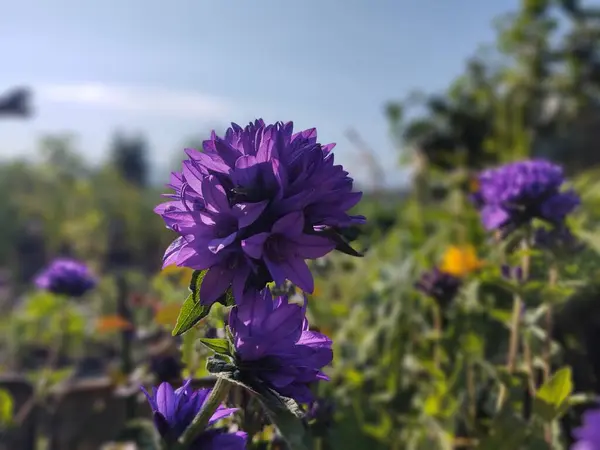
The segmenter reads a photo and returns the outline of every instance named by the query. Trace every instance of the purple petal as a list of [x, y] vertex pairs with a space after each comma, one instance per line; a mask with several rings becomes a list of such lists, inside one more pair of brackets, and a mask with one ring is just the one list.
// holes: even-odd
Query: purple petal
[[263, 247], [266, 240], [271, 234], [267, 232], [262, 232], [264, 233], [259, 233], [244, 240], [241, 243], [242, 248], [245, 253], [252, 258], [257, 259], [261, 259], [263, 252]]
[[166, 382], [162, 382], [159, 386], [156, 393], [155, 400], [156, 398], [157, 409], [165, 418], [170, 424], [174, 418], [175, 410], [175, 394], [173, 389], [171, 385]]
[[336, 247], [335, 243], [324, 237], [303, 234], [292, 239], [298, 245], [296, 250], [299, 256], [306, 259], [314, 259], [322, 257], [331, 252]]
[[231, 283], [233, 275], [232, 271], [225, 267], [217, 265], [208, 270], [205, 275], [200, 288], [200, 303], [203, 305], [209, 305], [215, 302], [229, 287]]
[[502, 208], [497, 206], [485, 206], [481, 212], [482, 222], [484, 226], [487, 230], [493, 230], [497, 229], [501, 227], [508, 221], [510, 217], [508, 213]]
[[215, 176], [212, 175], [207, 177], [202, 184], [202, 193], [205, 200], [207, 209], [214, 212], [225, 212], [230, 210], [230, 207], [226, 192], [222, 185], [220, 184]]
[[314, 289], [314, 280], [306, 262], [300, 258], [292, 258], [288, 260], [278, 262], [274, 262], [269, 259], [265, 259], [265, 262], [275, 282], [280, 286], [287, 279], [300, 288], [303, 292], [312, 293]]
[[264, 331], [269, 333], [270, 338], [275, 341], [282, 339], [300, 330], [301, 330], [303, 314], [302, 309], [297, 304], [287, 304], [278, 308], [266, 318], [262, 325]]
[[217, 422], [222, 419], [230, 416], [235, 413], [239, 409], [237, 408], [225, 408], [225, 407], [221, 405], [214, 413], [210, 419], [207, 425], [211, 425]]
[[211, 439], [202, 446], [202, 450], [245, 450], [246, 446], [247, 434], [243, 432], [237, 432], [233, 433], [222, 433], [214, 435]]
[[312, 331], [303, 331], [301, 336], [297, 343], [300, 345], [305, 345], [318, 348], [325, 347], [330, 347], [332, 344], [332, 340], [325, 335], [321, 333], [316, 332]]
[[268, 200], [255, 203], [236, 204], [234, 208], [238, 217], [238, 226], [241, 228], [247, 227], [254, 223], [258, 219], [265, 209], [269, 202]]
[[294, 237], [299, 235], [302, 233], [304, 226], [304, 216], [301, 211], [297, 211], [288, 214], [276, 221], [272, 228], [272, 232], [284, 235], [288, 237]]
[[217, 254], [225, 248], [234, 242], [237, 236], [237, 231], [228, 236], [221, 238], [216, 238], [211, 240], [208, 245], [208, 249], [213, 253]]

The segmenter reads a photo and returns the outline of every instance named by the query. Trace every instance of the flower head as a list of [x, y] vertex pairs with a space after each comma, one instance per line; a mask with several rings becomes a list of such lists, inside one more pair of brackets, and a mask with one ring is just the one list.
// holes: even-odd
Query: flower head
[[[184, 385], [175, 390], [169, 383], [163, 382], [157, 388], [153, 388], [151, 395], [143, 387], [142, 389], [149, 402], [153, 412], [154, 422], [157, 430], [163, 438], [172, 441], [178, 439], [199, 412], [210, 393], [211, 389], [202, 389], [194, 391], [191, 387], [191, 380], [187, 380]], [[228, 433], [224, 430], [218, 429], [207, 429], [194, 441], [191, 450], [211, 450], [215, 449], [241, 450], [245, 449], [246, 433], [241, 432], [233, 433]], [[238, 409], [225, 407], [221, 404], [207, 423], [211, 425], [233, 414]]]
[[97, 280], [91, 273], [85, 264], [75, 260], [63, 258], [56, 259], [36, 277], [35, 284], [40, 288], [56, 294], [74, 297], [80, 297], [97, 285]]
[[573, 211], [580, 203], [579, 197], [572, 191], [560, 191], [564, 181], [563, 171], [561, 167], [544, 160], [526, 160], [512, 163], [484, 171], [478, 176], [479, 190], [472, 196], [475, 206], [480, 210], [483, 226], [489, 230], [499, 230], [508, 233], [536, 218], [555, 224], [562, 223], [567, 215]]
[[522, 267], [518, 266], [512, 266], [505, 264], [501, 266], [501, 271], [502, 277], [508, 281], [513, 281], [521, 284], [524, 280], [523, 271]]
[[584, 249], [584, 244], [580, 241], [577, 238], [567, 226], [563, 224], [562, 225], [549, 228], [541, 227], [537, 228], [534, 233], [534, 243], [536, 247], [553, 252], [566, 254], [573, 253]]
[[312, 425], [313, 433], [320, 435], [324, 435], [331, 427], [334, 422], [335, 404], [331, 399], [325, 398], [318, 398], [310, 404], [305, 417], [305, 420]]
[[444, 254], [440, 269], [442, 272], [459, 277], [465, 276], [477, 270], [482, 267], [483, 262], [478, 259], [475, 248], [471, 245], [467, 245], [465, 246], [451, 246]]
[[260, 119], [243, 128], [233, 123], [222, 139], [213, 132], [210, 139], [203, 143], [203, 151], [187, 149], [188, 160], [183, 161], [182, 172], [172, 173], [170, 186], [174, 191], [169, 201], [156, 208], [168, 227], [180, 235], [166, 251], [163, 265], [175, 264], [198, 270], [207, 270], [199, 295], [203, 304], [212, 304], [231, 286], [236, 300], [241, 299], [246, 288], [250, 285], [260, 291], [270, 280], [281, 284], [286, 278], [308, 292], [313, 290], [313, 280], [305, 261], [325, 256], [338, 245], [337, 230], [358, 223], [364, 223], [364, 217], [348, 215], [348, 210], [357, 204], [363, 194], [353, 191], [353, 181], [339, 164], [334, 166], [333, 145], [319, 145], [314, 128], [294, 134], [292, 122], [267, 125]]
[[436, 301], [442, 308], [450, 304], [457, 294], [461, 285], [461, 280], [457, 277], [451, 274], [443, 272], [438, 268], [436, 267], [431, 270], [423, 273], [420, 279], [415, 285], [417, 289]]
[[583, 422], [581, 427], [575, 430], [573, 434], [577, 441], [571, 448], [571, 450], [600, 450], [600, 410], [596, 409], [597, 410], [589, 410], [583, 414]]
[[309, 386], [316, 381], [329, 379], [320, 369], [331, 363], [333, 357], [332, 342], [327, 336], [310, 330], [305, 316], [306, 300], [303, 305], [290, 303], [287, 296], [273, 298], [269, 289], [264, 289], [233, 308], [230, 313], [229, 323], [234, 339], [235, 355], [239, 368], [265, 383], [274, 390], [283, 396], [291, 398], [301, 403], [309, 403], [314, 399]]

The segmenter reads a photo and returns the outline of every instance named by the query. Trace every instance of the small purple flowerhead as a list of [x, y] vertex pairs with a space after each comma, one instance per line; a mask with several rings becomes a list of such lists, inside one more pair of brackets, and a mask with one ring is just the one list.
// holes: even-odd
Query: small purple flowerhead
[[180, 235], [165, 252], [164, 265], [174, 264], [198, 270], [207, 270], [200, 291], [201, 302], [205, 305], [213, 304], [231, 286], [235, 300], [242, 299], [247, 286], [259, 290], [272, 280], [280, 284], [287, 278], [307, 292], [313, 292], [313, 279], [304, 260], [320, 258], [338, 246], [337, 230], [365, 221], [364, 217], [349, 215], [348, 211], [360, 201], [362, 193], [353, 191], [353, 181], [340, 165], [334, 165], [333, 145], [320, 145], [314, 129], [293, 133], [292, 122], [267, 125], [260, 119], [243, 128], [233, 123], [222, 139], [213, 132], [210, 139], [203, 142], [203, 150], [185, 149], [189, 159], [183, 161], [182, 171], [172, 173], [170, 186], [174, 191], [169, 200], [154, 210], [161, 215], [168, 228]]
[[571, 450], [600, 450], [600, 410], [596, 409], [587, 411], [582, 415], [583, 421], [582, 426], [574, 430], [573, 434], [576, 439], [576, 443], [571, 446]]
[[580, 203], [579, 195], [572, 191], [560, 191], [564, 181], [563, 171], [561, 167], [544, 160], [526, 160], [508, 164], [481, 172], [478, 179], [478, 190], [472, 197], [475, 206], [479, 209], [484, 227], [489, 231], [498, 230], [502, 231], [505, 235], [537, 218], [553, 224], [562, 223], [567, 215], [571, 213]]
[[546, 250], [554, 253], [571, 254], [583, 250], [584, 244], [578, 240], [568, 227], [564, 224], [560, 224], [560, 226], [550, 227], [552, 228], [541, 227], [537, 228], [534, 233], [534, 245], [538, 248]]
[[[201, 389], [194, 391], [191, 387], [191, 380], [187, 380], [180, 388], [174, 390], [170, 384], [165, 382], [161, 383], [158, 388], [153, 388], [151, 394], [142, 388], [149, 402], [153, 412], [154, 424], [161, 437], [169, 442], [177, 440], [189, 425], [200, 410], [210, 393], [211, 389]], [[190, 450], [215, 450], [219, 449], [236, 450], [244, 450], [246, 441], [246, 433], [241, 432], [229, 433], [221, 429], [206, 429], [194, 442]], [[232, 415], [237, 409], [220, 405], [209, 421], [208, 425], [212, 425], [222, 419]]]
[[501, 266], [501, 271], [503, 278], [509, 281], [514, 281], [518, 283], [523, 282], [523, 271], [522, 267], [516, 266], [510, 266], [505, 264]]
[[420, 279], [415, 285], [416, 289], [435, 300], [438, 305], [442, 308], [448, 306], [457, 295], [461, 285], [461, 280], [453, 275], [443, 272], [437, 267], [436, 267], [424, 273], [423, 273]]
[[318, 398], [313, 402], [311, 403], [305, 416], [305, 420], [310, 424], [314, 434], [322, 436], [326, 434], [332, 426], [334, 422], [335, 405], [332, 399], [324, 398]]
[[75, 298], [83, 296], [87, 292], [95, 287], [97, 283], [96, 279], [91, 273], [88, 267], [83, 263], [75, 260], [64, 258], [57, 258], [38, 275], [34, 281], [37, 287], [48, 291], [58, 295], [63, 295]]
[[259, 292], [254, 293], [232, 309], [230, 313], [229, 324], [233, 337], [237, 367], [248, 375], [263, 382], [281, 395], [295, 400], [300, 403], [310, 403], [314, 399], [309, 385], [317, 381], [329, 379], [320, 369], [331, 363], [333, 358], [332, 342], [326, 335], [310, 330], [305, 314], [306, 308], [306, 298], [303, 305], [288, 302], [288, 296], [272, 297], [270, 290], [266, 288]]

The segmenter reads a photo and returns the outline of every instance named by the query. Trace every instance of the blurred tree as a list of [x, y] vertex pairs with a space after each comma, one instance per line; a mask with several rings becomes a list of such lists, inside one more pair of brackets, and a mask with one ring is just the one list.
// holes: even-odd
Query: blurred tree
[[[458, 167], [479, 168], [495, 161], [527, 156], [545, 156], [563, 163], [571, 173], [600, 164], [600, 154], [594, 150], [600, 128], [600, 8], [583, 8], [577, 0], [554, 2], [547, 0], [522, 0], [520, 10], [498, 20], [498, 36], [495, 48], [486, 55], [480, 54], [470, 60], [464, 74], [456, 80], [444, 94], [427, 96], [418, 103], [426, 111], [420, 116], [406, 121], [407, 101], [388, 105], [387, 113], [394, 135], [402, 146], [413, 149], [431, 165], [446, 171]], [[516, 129], [526, 129], [525, 135], [514, 136]]]
[[118, 131], [114, 135], [111, 147], [111, 159], [112, 163], [123, 178], [134, 185], [141, 187], [147, 186], [149, 173], [148, 152], [148, 144], [144, 137], [140, 135], [133, 137], [126, 137], [122, 132]]
[[27, 88], [19, 87], [11, 90], [2, 96], [0, 98], [0, 118], [15, 118], [28, 119], [34, 114], [30, 103], [31, 101], [31, 91]]

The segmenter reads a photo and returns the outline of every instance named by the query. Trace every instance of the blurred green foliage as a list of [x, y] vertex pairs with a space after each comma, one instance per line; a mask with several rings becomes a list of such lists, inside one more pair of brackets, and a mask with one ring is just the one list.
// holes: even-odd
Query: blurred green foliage
[[[388, 117], [393, 136], [403, 151], [404, 162], [416, 161], [411, 192], [379, 192], [367, 194], [356, 210], [370, 219], [354, 236], [356, 247], [366, 251], [363, 259], [337, 254], [312, 263], [317, 288], [309, 300], [310, 322], [334, 340], [335, 353], [330, 382], [319, 385], [319, 394], [335, 402], [335, 419], [319, 449], [380, 449], [433, 450], [483, 448], [544, 448], [544, 420], [552, 419], [555, 448], [566, 448], [588, 394], [600, 392], [600, 352], [594, 348], [600, 336], [600, 286], [596, 280], [600, 272], [600, 174], [595, 146], [600, 128], [598, 38], [600, 34], [600, 13], [575, 1], [523, 0], [519, 11], [498, 21], [499, 36], [494, 49], [469, 61], [464, 75], [455, 80], [443, 95], [421, 96], [388, 105]], [[0, 165], [0, 189], [11, 194], [0, 196], [0, 266], [15, 271], [14, 278], [26, 285], [23, 270], [65, 250], [91, 263], [99, 273], [108, 274], [86, 305], [63, 305], [53, 296], [30, 292], [0, 326], [13, 356], [28, 344], [51, 345], [65, 330], [79, 349], [86, 340], [102, 340], [91, 319], [115, 314], [118, 294], [111, 274], [120, 263], [126, 270], [130, 288], [144, 300], [133, 308], [137, 328], [171, 330], [188, 290], [189, 271], [159, 271], [163, 252], [173, 238], [153, 211], [160, 191], [148, 185], [140, 155], [143, 141], [115, 140], [127, 151], [105, 165], [93, 168], [83, 163], [70, 136], [52, 136], [41, 141], [39, 157], [32, 163], [17, 161]], [[558, 259], [541, 251], [517, 252], [507, 257], [506, 247], [492, 243], [479, 224], [479, 217], [467, 199], [472, 172], [488, 165], [536, 155], [548, 156], [565, 164], [583, 204], [569, 224], [586, 248]], [[472, 245], [484, 266], [465, 275], [459, 297], [445, 310], [413, 288], [422, 272], [440, 263], [448, 247]], [[187, 367], [183, 375], [203, 376], [206, 351], [198, 350], [197, 341], [209, 329], [223, 328], [223, 307], [216, 310], [184, 335], [179, 349]], [[514, 294], [522, 295], [526, 306], [520, 336], [524, 345], [514, 374], [505, 370], [512, 302]], [[502, 278], [499, 267], [505, 263], [519, 265], [523, 256], [530, 260], [533, 280], [522, 289]], [[528, 385], [533, 375], [544, 370], [544, 352], [550, 340], [553, 377], [545, 385], [535, 378], [536, 394]], [[548, 336], [543, 322], [549, 303], [556, 312], [552, 336]], [[508, 390], [507, 408], [496, 410], [500, 384]], [[426, 106], [424, 115], [414, 118], [410, 111], [415, 99]], [[41, 257], [32, 261], [20, 244], [30, 242]], [[558, 281], [550, 287], [547, 269], [559, 265]], [[0, 422], [9, 403], [0, 392]]]

